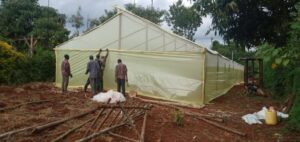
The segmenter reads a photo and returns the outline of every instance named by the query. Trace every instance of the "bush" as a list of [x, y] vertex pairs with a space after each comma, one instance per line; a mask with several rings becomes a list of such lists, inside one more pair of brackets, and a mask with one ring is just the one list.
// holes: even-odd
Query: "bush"
[[2, 41], [0, 41], [0, 84], [18, 84], [37, 81], [52, 81], [54, 80], [55, 70], [55, 57], [53, 51], [46, 50], [41, 48], [37, 48], [35, 53], [33, 57], [28, 57], [21, 53], [14, 50], [13, 47], [6, 43]]
[[1, 85], [3, 83], [11, 84], [14, 83], [19, 76], [17, 75], [21, 75], [19, 71], [20, 65], [23, 65], [26, 61], [26, 56], [23, 54], [14, 50], [13, 47], [6, 43], [7, 42], [0, 41], [0, 81]]
[[300, 68], [298, 67], [292, 72], [295, 74], [294, 78], [293, 93], [295, 93], [296, 97], [294, 101], [294, 105], [291, 110], [290, 112], [289, 125], [289, 126], [291, 129], [292, 130], [300, 131]]

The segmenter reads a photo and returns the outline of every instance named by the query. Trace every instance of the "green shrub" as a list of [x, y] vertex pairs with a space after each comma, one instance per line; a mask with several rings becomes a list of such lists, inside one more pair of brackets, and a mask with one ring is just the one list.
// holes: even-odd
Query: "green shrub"
[[46, 50], [41, 48], [37, 48], [35, 54], [31, 57], [26, 56], [20, 52], [15, 51], [12, 46], [11, 46], [5, 42], [1, 41], [0, 42], [0, 84], [18, 84], [37, 81], [52, 81], [54, 80], [55, 70], [55, 57], [53, 51]]
[[290, 117], [288, 123], [289, 121], [289, 126], [291, 129], [292, 130], [300, 131], [300, 68], [296, 68], [293, 72], [295, 74], [294, 79], [293, 89], [293, 93], [295, 93], [296, 97], [294, 101], [294, 105], [291, 110], [290, 113]]
[[183, 126], [184, 116], [184, 112], [180, 111], [182, 110], [176, 109], [175, 109], [172, 114], [173, 116], [174, 122], [175, 122], [177, 126]]
[[18, 71], [20, 67], [19, 65], [23, 65], [26, 61], [26, 56], [23, 54], [14, 50], [13, 47], [6, 43], [7, 42], [0, 41], [0, 83], [6, 83], [10, 84], [14, 83], [17, 77], [14, 75], [19, 73]]

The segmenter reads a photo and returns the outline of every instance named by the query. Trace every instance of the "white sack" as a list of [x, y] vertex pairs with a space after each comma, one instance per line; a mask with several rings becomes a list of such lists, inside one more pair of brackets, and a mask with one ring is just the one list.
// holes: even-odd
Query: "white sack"
[[109, 99], [111, 99], [110, 102], [111, 103], [123, 102], [126, 101], [125, 96], [124, 98], [123, 94], [120, 93], [112, 90], [110, 90], [104, 93], [99, 93], [92, 98], [93, 101], [101, 102], [105, 103], [108, 102]]
[[[249, 114], [242, 116], [242, 119], [247, 123], [251, 125], [252, 124], [262, 124], [261, 120], [265, 120], [265, 114], [267, 110], [266, 106], [265, 108], [264, 106], [261, 110], [252, 114]], [[283, 114], [285, 113], [279, 112], [277, 110], [277, 117], [286, 118], [288, 118], [289, 115], [287, 114]]]

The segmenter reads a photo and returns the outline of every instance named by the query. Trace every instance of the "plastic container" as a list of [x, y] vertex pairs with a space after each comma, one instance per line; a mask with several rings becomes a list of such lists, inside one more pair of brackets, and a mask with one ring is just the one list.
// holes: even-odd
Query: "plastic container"
[[265, 113], [265, 123], [268, 125], [276, 125], [278, 121], [277, 120], [277, 112], [274, 110], [266, 110]]

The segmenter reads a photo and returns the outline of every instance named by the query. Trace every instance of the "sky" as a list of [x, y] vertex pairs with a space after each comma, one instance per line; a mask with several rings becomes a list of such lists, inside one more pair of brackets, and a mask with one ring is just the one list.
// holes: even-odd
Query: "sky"
[[[81, 13], [84, 18], [85, 24], [88, 18], [92, 19], [97, 18], [98, 18], [104, 14], [105, 9], [109, 10], [113, 8], [113, 6], [117, 5], [120, 6], [124, 6], [124, 4], [130, 3], [134, 3], [134, 2], [138, 5], [140, 5], [146, 7], [151, 5], [151, 0], [49, 0], [49, 5], [49, 6], [54, 8], [58, 10], [59, 13], [62, 13], [69, 17], [73, 14], [76, 14], [77, 10], [80, 5], [81, 9]], [[199, 27], [195, 35], [195, 38], [197, 43], [206, 47], [210, 47], [211, 44], [211, 40], [219, 40], [221, 43], [223, 39], [219, 36], [215, 36], [213, 31], [210, 34], [206, 35], [205, 34], [210, 27], [211, 25], [211, 18], [209, 17], [202, 17], [203, 24]], [[160, 9], [164, 10], [168, 10], [170, 5], [171, 5], [177, 1], [178, 0], [153, 0], [153, 6]], [[48, 6], [48, 0], [39, 0], [39, 4], [44, 6]], [[183, 0], [184, 5], [186, 6], [190, 6], [192, 5], [191, 0]], [[161, 26], [165, 29], [166, 29], [170, 30], [170, 26], [169, 28], [166, 23], [162, 23]], [[76, 29], [72, 28], [70, 24], [67, 24], [66, 27], [68, 30], [73, 31]], [[85, 29], [86, 27], [86, 23], [83, 28]]]

